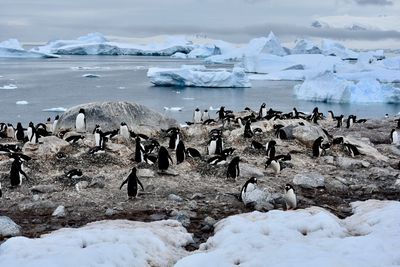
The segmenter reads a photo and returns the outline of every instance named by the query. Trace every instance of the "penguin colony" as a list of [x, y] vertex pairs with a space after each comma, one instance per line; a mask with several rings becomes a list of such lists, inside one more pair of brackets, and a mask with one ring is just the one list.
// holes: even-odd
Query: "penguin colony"
[[[261, 128], [253, 127], [252, 123], [265, 120], [270, 121], [292, 119], [304, 120], [316, 125], [321, 120], [332, 121], [338, 127], [343, 127], [344, 122], [347, 128], [351, 128], [354, 124], [367, 122], [363, 119], [359, 119], [354, 115], [350, 115], [346, 120], [343, 115], [337, 116], [330, 110], [326, 117], [316, 108], [308, 115], [294, 108], [292, 112], [286, 113], [267, 108], [264, 102], [257, 113], [246, 107], [243, 117], [236, 114], [222, 106], [216, 113], [216, 118], [212, 119], [207, 109], [201, 112], [199, 108], [194, 109], [193, 122], [187, 122], [186, 127], [214, 126], [208, 133], [208, 140], [204, 147], [190, 147], [179, 127], [161, 130], [161, 136], [169, 141], [162, 146], [163, 141], [132, 131], [126, 123], [121, 122], [119, 129], [103, 132], [100, 125], [96, 125], [92, 132], [94, 138], [95, 146], [86, 152], [93, 156], [102, 153], [107, 153], [107, 143], [112, 141], [118, 135], [135, 144], [135, 153], [131, 160], [135, 162], [129, 174], [119, 187], [121, 189], [127, 183], [127, 194], [130, 200], [139, 196], [139, 185], [143, 192], [146, 188], [141, 182], [137, 174], [141, 164], [154, 165], [158, 170], [160, 175], [175, 175], [167, 171], [172, 164], [180, 164], [189, 159], [199, 163], [207, 164], [211, 168], [225, 168], [225, 182], [235, 181], [241, 175], [240, 168], [240, 162], [246, 162], [246, 158], [238, 155], [239, 151], [232, 147], [225, 147], [225, 130], [230, 129], [242, 129], [242, 135], [243, 141], [248, 143], [248, 148], [255, 153], [263, 154], [265, 158], [265, 169], [269, 169], [269, 174], [278, 175], [286, 168], [290, 168], [291, 154], [279, 154], [279, 149], [276, 140], [280, 139], [283, 143], [287, 136], [283, 125], [274, 124], [275, 139], [263, 140], [262, 136], [264, 132]], [[8, 156], [12, 162], [9, 174], [10, 188], [12, 189], [22, 185], [24, 180], [30, 183], [35, 183], [24, 170], [24, 163], [33, 160], [20, 151], [24, 143], [40, 146], [40, 138], [51, 135], [57, 124], [58, 115], [52, 123], [50, 117], [47, 122], [35, 125], [31, 121], [27, 128], [23, 128], [22, 123], [18, 123], [16, 129], [10, 123], [0, 123], [0, 139], [15, 140], [15, 144], [0, 145], [0, 153]], [[343, 137], [332, 137], [327, 131], [328, 141], [321, 136], [316, 139], [309, 151], [310, 157], [317, 158], [324, 155], [334, 146], [340, 146], [349, 156], [353, 157], [361, 155], [356, 145], [350, 143]], [[74, 132], [60, 131], [57, 136], [62, 138], [73, 146], [78, 146], [86, 138], [89, 131], [87, 127], [85, 110], [81, 109], [77, 115]], [[296, 209], [298, 203], [294, 187], [290, 184], [282, 184], [283, 201], [285, 210]], [[242, 200], [247, 193], [256, 187], [259, 180], [255, 177], [249, 177], [238, 194], [238, 199]], [[73, 168], [65, 171], [65, 178], [71, 180], [82, 177], [84, 170]], [[396, 128], [400, 127], [400, 120], [398, 122], [388, 136], [391, 144], [400, 145], [399, 137]], [[0, 182], [0, 197], [4, 196]], [[175, 163], [171, 156], [171, 153], [175, 154]], [[5, 181], [1, 181], [4, 189]], [[62, 158], [61, 154], [56, 156]]]

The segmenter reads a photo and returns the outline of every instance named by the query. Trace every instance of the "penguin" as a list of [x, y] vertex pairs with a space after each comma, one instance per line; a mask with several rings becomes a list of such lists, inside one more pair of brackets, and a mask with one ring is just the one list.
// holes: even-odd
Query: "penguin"
[[296, 209], [297, 205], [297, 200], [293, 186], [289, 184], [286, 184], [284, 190], [284, 198], [286, 206], [286, 210]]
[[279, 174], [282, 169], [283, 171], [283, 167], [280, 162], [281, 161], [279, 161], [274, 158], [270, 158], [266, 161], [265, 165], [265, 169], [270, 166], [273, 170], [275, 174], [275, 175]]
[[323, 150], [322, 148], [322, 144], [324, 140], [325, 139], [321, 136], [317, 138], [314, 142], [312, 148], [313, 152], [313, 156], [316, 157], [320, 157]]
[[277, 155], [275, 158], [276, 160], [289, 161], [291, 160], [291, 156], [289, 153], [285, 155]]
[[216, 112], [218, 115], [218, 120], [222, 121], [224, 119], [225, 115], [225, 107], [223, 106], [221, 106], [219, 110]]
[[131, 172], [127, 178], [123, 181], [119, 189], [121, 190], [123, 186], [127, 183], [127, 191], [129, 199], [136, 198], [138, 195], [138, 183], [144, 192], [144, 188], [137, 176], [137, 171], [136, 167], [133, 167]]
[[12, 124], [10, 123], [7, 124], [6, 132], [7, 138], [15, 138], [15, 130]]
[[182, 163], [185, 159], [185, 146], [182, 140], [180, 140], [177, 146], [176, 153], [176, 160], [177, 164], [178, 164]]
[[201, 159], [201, 154], [197, 149], [189, 147], [189, 148], [186, 149], [186, 153], [188, 157], [195, 158], [196, 158], [196, 157]]
[[168, 148], [175, 150], [176, 150], [178, 144], [180, 140], [180, 131], [177, 127], [175, 130], [173, 130], [172, 134], [170, 136], [169, 144]]
[[260, 149], [264, 149], [264, 145], [263, 145], [260, 143], [254, 140], [253, 140], [251, 144], [251, 148], [259, 150]]
[[233, 154], [236, 149], [231, 147], [229, 148], [225, 148], [227, 149], [222, 150], [221, 154], [224, 154], [228, 156]]
[[202, 122], [204, 122], [210, 119], [210, 117], [209, 113], [207, 109], [205, 109], [202, 114], [201, 119]]
[[36, 128], [34, 126], [33, 122], [30, 122], [28, 127], [27, 132], [28, 142], [32, 144], [36, 144], [37, 143], [37, 139]]
[[95, 131], [94, 134], [95, 142], [95, 146], [99, 147], [103, 147], [104, 139], [103, 133], [100, 127], [97, 127], [97, 124], [96, 127], [94, 131]]
[[78, 116], [77, 114], [75, 126], [76, 126], [76, 131], [79, 133], [85, 133], [86, 131], [86, 120], [85, 111], [82, 107], [79, 111]]
[[244, 137], [247, 138], [251, 138], [255, 135], [254, 134], [251, 128], [251, 121], [250, 120], [246, 121], [246, 122], [244, 130]]
[[27, 180], [31, 180], [23, 170], [23, 161], [20, 157], [16, 156], [15, 156], [11, 166], [10, 174], [10, 178], [11, 186], [13, 187], [22, 185], [22, 174]]
[[396, 122], [397, 120], [397, 128], [400, 128], [400, 118], [395, 120]]
[[25, 141], [25, 137], [24, 128], [23, 128], [21, 123], [19, 122], [18, 121], [16, 130], [15, 134], [15, 138], [19, 141], [25, 142], [23, 141]]
[[353, 124], [354, 123], [354, 119], [353, 115], [349, 115], [347, 119], [346, 128], [350, 128]]
[[199, 108], [196, 108], [193, 114], [193, 122], [196, 124], [198, 124], [202, 122], [201, 117], [202, 119], [202, 115], [201, 112]]
[[337, 120], [337, 124], [336, 128], [340, 128], [342, 126], [344, 115], [343, 114], [338, 117], [333, 117]]
[[224, 148], [224, 144], [223, 141], [222, 136], [218, 136], [216, 141], [216, 145], [215, 154], [220, 155], [221, 155]]
[[317, 122], [320, 117], [320, 115], [318, 107], [315, 107], [312, 112], [311, 114], [310, 121], [314, 122], [313, 123], [317, 124]]
[[240, 157], [237, 156], [233, 158], [228, 165], [226, 178], [233, 178], [235, 181], [237, 177], [240, 176], [240, 172], [239, 163], [241, 161]]
[[104, 146], [103, 148], [98, 146], [96, 146], [92, 148], [88, 151], [88, 154], [93, 155], [105, 153]]
[[126, 123], [125, 122], [121, 122], [119, 132], [121, 136], [128, 140], [130, 139], [130, 134], [129, 129]]
[[251, 178], [247, 180], [243, 186], [242, 185], [241, 192], [239, 198], [239, 200], [245, 203], [246, 205], [247, 200], [246, 193], [249, 192], [253, 191], [256, 187], [257, 183], [257, 178], [255, 177], [251, 177]]
[[159, 148], [160, 146], [160, 145], [158, 141], [154, 139], [150, 140], [150, 143], [144, 146], [145, 152], [147, 154], [152, 153], [157, 151], [157, 153]]
[[395, 144], [395, 145], [399, 144], [399, 140], [400, 142], [399, 137], [397, 132], [394, 128], [393, 130], [392, 128], [390, 136], [391, 142], [391, 144]]
[[53, 121], [52, 132], [54, 133], [55, 130], [59, 119], [59, 115], [56, 115], [54, 122]]
[[161, 172], [165, 172], [169, 167], [169, 162], [173, 163], [172, 159], [169, 154], [167, 149], [163, 146], [161, 146], [158, 153], [158, 168]]
[[276, 153], [275, 149], [276, 141], [274, 140], [270, 140], [272, 141], [267, 142], [266, 147], [266, 153], [268, 158], [274, 159], [275, 157], [275, 153]]
[[146, 141], [150, 139], [151, 138], [147, 136], [147, 135], [139, 133], [137, 135], [134, 131], [130, 131], [130, 137], [134, 138], [138, 137], [142, 140], [140, 141]]
[[267, 115], [266, 103], [262, 103], [262, 104], [259, 111], [258, 118], [259, 119], [265, 118]]
[[259, 135], [263, 133], [262, 129], [257, 127], [258, 128], [254, 128], [253, 131], [253, 132], [255, 135]]
[[361, 154], [356, 146], [352, 144], [348, 143], [345, 143], [343, 144], [346, 149], [349, 153], [351, 157], [358, 156], [356, 155], [361, 155]]
[[217, 137], [213, 136], [212, 136], [208, 143], [207, 149], [208, 153], [208, 155], [212, 155], [216, 154], [217, 141]]
[[64, 140], [66, 141], [70, 143], [70, 144], [74, 144], [75, 143], [81, 139], [84, 139], [85, 137], [81, 135], [72, 135], [68, 137]]
[[49, 136], [50, 134], [48, 133], [46, 125], [43, 123], [38, 123], [35, 128], [36, 128], [36, 133], [38, 137], [43, 136]]
[[135, 142], [136, 146], [135, 151], [135, 162], [139, 163], [144, 161], [144, 157], [145, 151], [143, 144], [141, 142], [139, 137], [136, 137]]
[[367, 122], [367, 119], [357, 119], [357, 116], [354, 115], [353, 118], [353, 122], [356, 123], [363, 123]]
[[48, 133], [52, 133], [53, 131], [53, 124], [51, 123], [51, 119], [52, 118], [48, 117], [45, 126], [46, 124], [46, 130]]
[[108, 141], [106, 140], [110, 140], [114, 137], [118, 135], [119, 131], [117, 128], [116, 130], [108, 131], [103, 133], [104, 142]]
[[154, 165], [157, 161], [157, 156], [152, 154], [144, 154], [144, 162], [145, 162], [150, 165]]
[[221, 165], [225, 164], [227, 159], [227, 155], [223, 154], [221, 155], [217, 155], [208, 159], [207, 162], [208, 164], [213, 165]]
[[73, 178], [81, 177], [83, 174], [81, 170], [82, 169], [73, 169], [71, 170], [66, 173], [66, 177], [70, 179], [75, 179]]
[[328, 113], [327, 120], [329, 121], [333, 121], [334, 119], [334, 114], [332, 110], [329, 110]]

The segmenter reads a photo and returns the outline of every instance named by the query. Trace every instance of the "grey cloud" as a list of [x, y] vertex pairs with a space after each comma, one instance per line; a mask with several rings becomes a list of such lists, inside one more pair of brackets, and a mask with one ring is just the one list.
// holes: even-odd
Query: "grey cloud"
[[382, 6], [389, 5], [393, 5], [393, 1], [391, 0], [354, 0], [357, 4], [362, 5], [384, 5]]

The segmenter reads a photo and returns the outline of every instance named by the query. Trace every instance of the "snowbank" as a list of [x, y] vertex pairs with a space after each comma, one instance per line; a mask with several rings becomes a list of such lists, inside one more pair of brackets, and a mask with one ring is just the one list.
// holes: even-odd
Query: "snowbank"
[[224, 69], [216, 69], [210, 70], [205, 68], [205, 66], [188, 66], [184, 65], [180, 68], [175, 69], [157, 68], [149, 68], [147, 75], [151, 82], [157, 86], [179, 86], [183, 87], [187, 86], [196, 87], [251, 87], [249, 80], [243, 69], [239, 68], [235, 68], [230, 72]]
[[147, 223], [122, 220], [104, 221], [92, 223], [77, 229], [69, 229], [65, 228], [43, 236], [37, 239], [31, 239], [23, 237], [17, 237], [9, 239], [0, 246], [0, 266], [29, 266], [33, 267], [40, 266], [66, 266], [70, 267], [83, 266], [169, 266], [187, 254], [183, 246], [193, 241], [192, 237], [179, 222], [171, 220]]
[[18, 40], [14, 39], [9, 39], [0, 43], [0, 58], [51, 58], [58, 57], [58, 56], [47, 53], [36, 52], [30, 51], [26, 51], [19, 42]]
[[371, 102], [394, 103], [400, 103], [400, 89], [387, 84], [381, 84], [376, 79], [370, 78], [364, 78], [356, 83], [337, 76], [331, 72], [325, 72], [314, 77], [307, 79], [301, 84], [294, 87], [294, 94], [298, 99], [327, 102], [342, 103], [366, 103]]
[[312, 207], [304, 210], [288, 211], [282, 211], [274, 210], [267, 213], [254, 212], [229, 217], [217, 223], [215, 227], [215, 235], [202, 244], [199, 251], [179, 261], [175, 266], [179, 267], [188, 266], [192, 267], [215, 266], [221, 267], [238, 265], [243, 266], [306, 266], [310, 267], [317, 266], [349, 266], [397, 266], [400, 262], [400, 255], [398, 251], [398, 243], [400, 239], [400, 202], [384, 201], [369, 200], [369, 201], [352, 203], [354, 215], [343, 220], [338, 218], [322, 208]]

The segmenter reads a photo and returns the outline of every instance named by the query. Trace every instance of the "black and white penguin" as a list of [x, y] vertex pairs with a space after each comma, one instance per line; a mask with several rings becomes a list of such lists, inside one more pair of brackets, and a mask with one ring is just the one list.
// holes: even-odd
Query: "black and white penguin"
[[56, 128], [59, 118], [59, 115], [56, 115], [56, 116], [53, 123], [52, 130], [53, 130], [52, 133], [53, 131], [53, 135]]
[[86, 131], [86, 120], [85, 111], [82, 107], [79, 111], [78, 116], [77, 114], [75, 126], [76, 126], [76, 131], [79, 133], [85, 133]]
[[320, 157], [323, 151], [322, 144], [324, 140], [325, 139], [321, 136], [317, 138], [314, 142], [312, 148], [313, 152], [313, 156], [316, 157]]
[[121, 122], [119, 132], [121, 136], [128, 140], [130, 139], [130, 132], [128, 127], [126, 123], [125, 122]]
[[163, 146], [161, 146], [158, 153], [158, 169], [163, 172], [167, 170], [169, 168], [169, 164], [171, 161], [171, 165], [173, 163], [172, 159], [169, 154], [167, 149]]
[[218, 115], [218, 120], [222, 121], [224, 119], [225, 115], [225, 107], [223, 106], [221, 106], [219, 110], [216, 112]]
[[127, 178], [123, 181], [120, 187], [120, 191], [124, 185], [125, 184], [127, 183], [127, 191], [129, 199], [136, 198], [138, 195], [138, 183], [144, 192], [144, 188], [137, 176], [137, 171], [136, 167], [133, 167], [131, 172]]
[[22, 183], [22, 176], [26, 176], [24, 177], [28, 180], [30, 180], [26, 173], [23, 170], [23, 159], [17, 156], [15, 156], [11, 166], [10, 174], [10, 178], [11, 186], [15, 187], [16, 186], [20, 186]]
[[95, 146], [100, 147], [104, 147], [104, 136], [102, 131], [100, 127], [96, 127], [95, 130], [94, 134], [95, 142]]
[[264, 149], [265, 147], [264, 145], [254, 140], [253, 140], [251, 144], [251, 148], [259, 150], [260, 149]]
[[208, 153], [208, 155], [212, 155], [216, 154], [217, 141], [217, 137], [216, 136], [212, 136], [208, 143], [207, 149]]
[[151, 142], [149, 143], [144, 146], [145, 150], [146, 155], [147, 154], [155, 152], [158, 152], [158, 150], [160, 146], [159, 142], [157, 140], [153, 139], [149, 141]]
[[247, 200], [246, 194], [247, 192], [252, 191], [256, 188], [257, 180], [257, 178], [255, 177], [250, 177], [252, 178], [248, 179], [242, 187], [241, 189], [240, 198], [239, 200], [245, 203], [246, 203], [246, 198]]
[[80, 140], [86, 138], [82, 135], [72, 135], [70, 136], [66, 138], [65, 137], [65, 141], [66, 141], [71, 144], [73, 144]]
[[83, 174], [81, 170], [82, 169], [73, 169], [71, 170], [66, 173], [66, 177], [70, 179], [76, 179], [77, 177], [81, 177]]
[[266, 154], [268, 158], [274, 159], [275, 157], [276, 150], [275, 149], [276, 141], [274, 140], [272, 140], [268, 142], [267, 143], [265, 147], [266, 147]]
[[38, 137], [45, 136], [49, 136], [50, 134], [47, 130], [47, 126], [43, 123], [38, 123], [35, 128], [36, 128], [36, 133]]
[[49, 116], [46, 121], [46, 130], [48, 133], [52, 133], [53, 131], [53, 122], [52, 124], [51, 119]]
[[291, 157], [290, 153], [289, 153], [285, 155], [277, 155], [275, 158], [276, 160], [289, 161], [293, 158]]
[[205, 109], [202, 114], [201, 119], [202, 122], [204, 122], [210, 119], [210, 117], [209, 113], [207, 109]]
[[395, 144], [395, 145], [399, 144], [399, 140], [400, 142], [399, 137], [397, 131], [394, 129], [392, 129], [390, 134], [391, 144]]
[[349, 115], [347, 119], [346, 128], [348, 128], [352, 127], [352, 126], [354, 122], [354, 117], [353, 115]]
[[15, 138], [19, 141], [20, 141], [24, 142], [25, 140], [25, 134], [24, 130], [25, 131], [21, 123], [19, 122], [18, 121], [16, 130], [15, 134]]
[[204, 121], [203, 120], [203, 125], [209, 125], [214, 124], [217, 122], [213, 119], [208, 119]]
[[226, 164], [227, 160], [227, 155], [223, 154], [221, 155], [217, 155], [208, 159], [207, 162], [208, 164], [213, 165], [221, 165]]
[[333, 117], [335, 118], [336, 121], [337, 119], [337, 123], [336, 127], [339, 128], [341, 127], [343, 122], [344, 116], [343, 114], [337, 117]]
[[237, 177], [240, 176], [240, 172], [239, 163], [241, 161], [240, 157], [237, 156], [233, 158], [228, 165], [226, 178], [232, 178], [236, 180]]
[[135, 147], [135, 162], [139, 163], [144, 161], [145, 149], [142, 143], [141, 142], [139, 137], [136, 137], [135, 142], [136, 146]]
[[157, 156], [153, 154], [144, 154], [144, 162], [145, 162], [150, 165], [154, 165], [157, 161]]
[[228, 156], [232, 155], [236, 149], [231, 147], [229, 148], [225, 148], [227, 149], [222, 150], [221, 154], [224, 154]]
[[259, 119], [265, 118], [267, 116], [267, 112], [266, 103], [262, 103], [262, 104], [259, 111], [258, 118]]
[[196, 124], [202, 123], [202, 116], [201, 112], [199, 108], [197, 108], [194, 110], [193, 117], [193, 122]]
[[343, 145], [348, 152], [351, 157], [358, 156], [356, 155], [361, 155], [361, 154], [356, 146], [352, 144], [348, 143], [343, 143]]
[[286, 210], [289, 210], [296, 209], [297, 205], [297, 200], [293, 186], [289, 184], [286, 184], [284, 191], [284, 198], [286, 206]]
[[280, 162], [280, 161], [273, 158], [270, 158], [266, 161], [265, 165], [265, 169], [269, 167], [270, 165], [275, 174], [279, 174], [281, 171], [282, 169], [283, 171], [283, 167]]
[[251, 120], [250, 120], [246, 121], [246, 122], [244, 130], [244, 137], [247, 138], [251, 138], [255, 135], [254, 134], [251, 128]]
[[116, 136], [118, 135], [119, 131], [119, 129], [114, 129], [116, 130], [107, 131], [103, 133], [104, 141], [105, 143], [108, 140], [110, 140]]
[[185, 159], [185, 146], [182, 140], [180, 140], [177, 146], [176, 153], [176, 158], [177, 164], [178, 164], [182, 163]]
[[173, 130], [173, 131], [170, 135], [169, 144], [168, 148], [175, 150], [176, 150], [178, 144], [181, 138], [180, 134], [180, 130], [177, 128]]
[[202, 157], [201, 154], [197, 149], [189, 147], [189, 148], [186, 149], [186, 153], [188, 157], [195, 158], [200, 158]]
[[36, 128], [34, 126], [33, 122], [30, 122], [28, 128], [27, 127], [27, 132], [28, 142], [32, 144], [36, 144], [38, 140], [37, 139]]
[[224, 144], [222, 136], [218, 136], [216, 142], [216, 147], [215, 154], [221, 155], [223, 150], [224, 150]]
[[334, 120], [334, 114], [332, 110], [329, 110], [328, 113], [327, 120], [332, 121]]
[[9, 124], [8, 122], [7, 127], [6, 133], [8, 138], [15, 138], [15, 130], [12, 124], [10, 122]]

